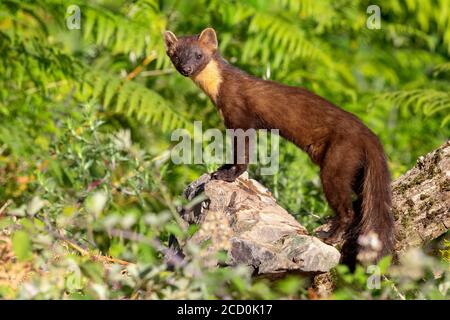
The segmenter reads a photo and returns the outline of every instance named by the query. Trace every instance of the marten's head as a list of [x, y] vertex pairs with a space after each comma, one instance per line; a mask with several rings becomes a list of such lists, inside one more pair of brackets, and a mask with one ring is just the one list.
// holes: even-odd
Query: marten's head
[[210, 62], [217, 50], [218, 46], [217, 38], [214, 29], [210, 28], [207, 28], [198, 35], [192, 36], [186, 36], [178, 38], [171, 31], [167, 31], [164, 33], [164, 37], [166, 49], [168, 55], [175, 67], [183, 76], [190, 77], [194, 77], [202, 71]]

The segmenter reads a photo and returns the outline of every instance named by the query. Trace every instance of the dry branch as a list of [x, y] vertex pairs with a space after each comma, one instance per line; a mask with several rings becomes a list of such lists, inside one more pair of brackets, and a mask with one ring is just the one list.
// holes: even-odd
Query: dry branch
[[396, 221], [396, 251], [400, 254], [410, 247], [417, 247], [442, 235], [449, 229], [450, 225], [450, 140], [439, 148], [418, 159], [416, 164], [413, 168], [393, 182], [392, 186], [393, 192], [393, 211]]

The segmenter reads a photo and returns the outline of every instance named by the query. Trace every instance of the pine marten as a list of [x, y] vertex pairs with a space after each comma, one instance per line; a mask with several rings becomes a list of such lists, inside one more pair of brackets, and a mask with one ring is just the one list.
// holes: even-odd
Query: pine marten
[[[382, 145], [376, 136], [354, 115], [341, 109], [325, 99], [303, 88], [290, 86], [254, 77], [231, 65], [219, 53], [216, 32], [211, 28], [206, 28], [199, 35], [176, 37], [174, 33], [166, 30], [164, 37], [167, 54], [178, 71], [184, 76], [191, 78], [209, 97], [218, 109], [223, 118], [226, 127], [230, 129], [278, 129], [281, 136], [295, 144], [307, 153], [314, 163], [320, 166], [320, 176], [325, 196], [330, 206], [336, 214], [329, 232], [323, 238], [326, 243], [335, 244], [346, 238], [346, 243], [352, 243], [347, 249], [355, 257], [358, 250], [358, 238], [363, 234], [367, 238], [374, 235], [379, 246], [376, 260], [383, 256], [391, 253], [394, 243], [394, 221], [390, 210], [391, 202], [390, 175]], [[213, 178], [232, 182], [247, 169], [248, 164], [244, 161], [240, 162], [235, 156], [234, 163], [224, 165], [212, 174]], [[357, 201], [352, 201], [353, 193], [357, 195]], [[248, 149], [244, 154], [247, 160]]]

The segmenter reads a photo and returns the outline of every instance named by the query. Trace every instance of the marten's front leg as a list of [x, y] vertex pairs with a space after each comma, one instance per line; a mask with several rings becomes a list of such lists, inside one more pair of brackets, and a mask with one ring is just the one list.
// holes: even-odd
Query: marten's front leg
[[235, 136], [233, 139], [233, 164], [228, 164], [222, 165], [218, 170], [211, 174], [211, 179], [222, 180], [229, 182], [234, 182], [236, 179], [238, 177], [247, 170], [249, 161], [249, 146], [250, 144], [247, 138], [245, 138], [245, 144], [239, 144], [238, 140], [239, 138]]

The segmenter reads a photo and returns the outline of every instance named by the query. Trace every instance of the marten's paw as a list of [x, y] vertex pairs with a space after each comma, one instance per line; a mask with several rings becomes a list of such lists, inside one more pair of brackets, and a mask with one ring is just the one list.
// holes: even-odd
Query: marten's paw
[[335, 245], [339, 243], [343, 240], [343, 236], [342, 234], [338, 235], [334, 234], [330, 236], [322, 238], [322, 241], [327, 244], [330, 245]]
[[238, 176], [232, 171], [234, 170], [219, 170], [217, 171], [212, 173], [211, 175], [211, 179], [218, 180], [220, 180], [230, 182], [234, 182]]
[[316, 233], [316, 236], [320, 238], [323, 242], [330, 245], [334, 245], [339, 243], [343, 240], [344, 236], [344, 231], [339, 228], [339, 226], [333, 225], [331, 229], [332, 230], [326, 231], [322, 230]]
[[211, 174], [211, 179], [227, 181], [228, 182], [234, 182], [241, 174], [245, 172], [247, 168], [247, 164], [226, 164], [222, 166], [218, 169], [218, 170]]

